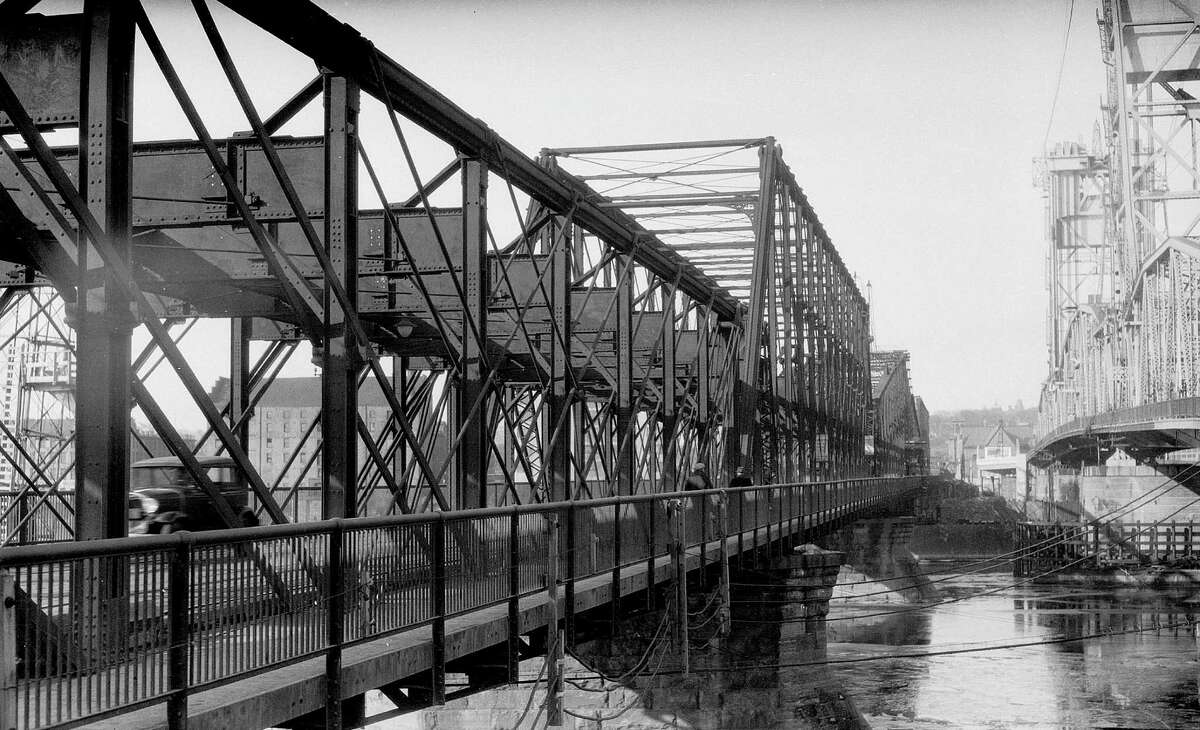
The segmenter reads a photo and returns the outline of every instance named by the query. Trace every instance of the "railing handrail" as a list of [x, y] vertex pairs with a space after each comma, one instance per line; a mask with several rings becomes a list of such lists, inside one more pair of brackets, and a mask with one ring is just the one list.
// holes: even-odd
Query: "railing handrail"
[[518, 505], [410, 514], [327, 519], [318, 521], [194, 532], [186, 531], [164, 535], [152, 535], [80, 541], [69, 541], [0, 547], [0, 567], [23, 565], [44, 561], [113, 556], [168, 549], [184, 543], [196, 546], [264, 539], [327, 534], [335, 530], [352, 530], [434, 522], [452, 519], [460, 520], [543, 513], [581, 507], [593, 508], [708, 495], [742, 493], [784, 488], [794, 488], [852, 483], [865, 483], [923, 478], [919, 476], [878, 476], [819, 481], [690, 490]]

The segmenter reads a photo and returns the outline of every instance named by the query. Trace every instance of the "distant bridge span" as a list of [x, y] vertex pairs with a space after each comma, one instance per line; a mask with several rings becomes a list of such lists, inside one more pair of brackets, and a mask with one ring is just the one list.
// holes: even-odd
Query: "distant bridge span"
[[1043, 467], [1054, 463], [1075, 466], [1100, 464], [1119, 450], [1141, 461], [1150, 461], [1169, 452], [1200, 447], [1200, 396], [1119, 409], [1067, 422], [1040, 438], [1030, 453], [1030, 462]]
[[1037, 467], [1097, 466], [1119, 451], [1142, 463], [1159, 464], [1167, 453], [1200, 446], [1200, 234], [1200, 195], [1194, 183], [1200, 176], [1200, 136], [1177, 133], [1195, 123], [1193, 101], [1200, 92], [1200, 41], [1194, 33], [1200, 5], [1194, 0], [1166, 3], [1151, 0], [1103, 0], [1101, 20], [1101, 54], [1108, 78], [1106, 99], [1093, 144], [1060, 143], [1038, 164], [1038, 178], [1047, 200], [1050, 371], [1040, 395], [1040, 438], [1029, 459]]

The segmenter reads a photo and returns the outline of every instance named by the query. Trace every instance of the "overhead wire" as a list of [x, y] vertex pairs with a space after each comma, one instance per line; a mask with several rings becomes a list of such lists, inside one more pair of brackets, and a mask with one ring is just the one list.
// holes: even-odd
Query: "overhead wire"
[[[600, 724], [614, 720], [625, 714], [631, 709], [637, 705], [637, 700], [635, 699], [625, 704], [620, 710], [610, 715], [606, 716], [601, 715], [600, 711], [596, 710], [593, 716], [588, 716], [563, 707], [563, 713], [581, 719], [588, 720]], [[658, 676], [668, 652], [664, 651], [660, 653], [658, 662], [655, 668], [647, 679], [652, 679]]]
[[1052, 127], [1058, 100], [1061, 89], [1063, 76], [1068, 50], [1074, 12], [1075, 0], [1070, 0], [1067, 22], [1064, 34], [1062, 52], [1058, 69], [1057, 78], [1042, 147], [1044, 156], [1048, 151], [1048, 142]]

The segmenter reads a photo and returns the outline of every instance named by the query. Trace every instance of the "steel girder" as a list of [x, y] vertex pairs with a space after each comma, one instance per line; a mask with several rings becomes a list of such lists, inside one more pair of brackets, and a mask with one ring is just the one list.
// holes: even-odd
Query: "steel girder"
[[870, 395], [867, 305], [799, 186], [779, 155], [773, 139], [760, 139], [552, 149], [542, 152], [587, 181], [606, 208], [619, 208], [744, 301], [746, 332], [723, 341], [734, 355], [728, 371], [708, 376], [732, 387], [735, 394], [734, 423], [724, 425], [726, 478], [742, 467], [761, 481], [811, 478], [827, 474], [861, 473], [866, 467], [863, 446]]
[[[324, 500], [333, 514], [363, 508], [376, 485], [386, 484], [398, 509], [418, 509], [440, 499], [448, 462], [456, 460], [457, 504], [526, 498], [546, 492], [548, 441], [559, 444], [554, 482], [579, 494], [658, 489], [681, 480], [685, 462], [708, 451], [708, 443], [694, 434], [696, 414], [719, 420], [728, 400], [729, 378], [699, 389], [697, 377], [728, 372], [739, 316], [736, 301], [618, 212], [593, 209], [567, 175], [538, 170], [504, 155], [495, 158], [511, 177], [531, 176], [546, 202], [563, 202], [563, 189], [575, 188], [566, 207], [538, 202], [516, 241], [501, 247], [492, 239], [482, 192], [451, 211], [428, 208], [427, 194], [463, 168], [459, 158], [433, 176], [398, 211], [381, 195], [381, 209], [371, 212], [335, 205], [351, 191], [352, 178], [332, 164], [360, 154], [377, 192], [382, 193], [363, 148], [326, 138], [265, 138], [316, 91], [311, 83], [266, 122], [259, 121], [210, 17], [205, 27], [257, 134], [214, 141], [192, 110], [198, 142], [140, 143], [122, 156], [131, 181], [123, 210], [134, 232], [125, 265], [108, 259], [83, 285], [112, 278], [144, 324], [157, 331], [166, 317], [186, 314], [234, 318], [228, 406], [203, 405], [220, 445], [241, 460], [269, 517], [278, 522], [302, 479], [322, 452], [327, 485], [335, 471], [343, 475]], [[1, 196], [7, 235], [5, 280], [12, 285], [52, 284], [74, 301], [79, 255], [71, 247], [78, 228], [105, 240], [100, 228], [74, 205], [76, 150], [39, 147], [32, 119], [24, 120], [25, 150], [6, 149], [3, 161], [6, 187], [25, 194]], [[253, 408], [248, 341], [291, 342], [309, 338], [325, 360], [323, 440], [314, 447], [315, 419], [287, 459], [301, 474], [264, 480], [248, 457], [247, 428]], [[396, 355], [400, 402], [378, 432], [342, 417], [334, 429], [331, 415], [353, 413], [354, 376], [332, 385], [330, 371], [355, 372], [330, 357], [336, 349], [347, 359]], [[142, 408], [186, 462], [191, 454], [149, 392], [134, 383]], [[147, 18], [138, 16], [140, 27], [185, 109], [191, 104]], [[487, 165], [468, 165], [463, 184], [485, 190]], [[25, 106], [10, 87], [3, 108], [19, 121]], [[525, 410], [504, 408], [502, 394], [525, 392]], [[674, 411], [676, 428], [656, 431], [654, 414]], [[188, 371], [175, 344], [159, 340], [178, 371]], [[356, 439], [369, 455], [364, 469], [351, 468]], [[124, 480], [110, 476], [106, 497], [124, 496]], [[337, 308], [352, 301], [351, 322], [339, 330]], [[504, 491], [488, 484], [489, 462], [502, 473]], [[602, 231], [621, 230], [606, 241], [580, 225], [586, 220]], [[556, 379], [559, 405], [547, 404], [545, 388]], [[464, 291], [473, 292], [476, 304], [459, 306]], [[439, 449], [446, 454], [441, 467], [427, 457]], [[358, 255], [339, 255], [337, 246], [358, 247]], [[348, 85], [353, 80], [327, 75], [327, 83]], [[192, 375], [193, 398], [207, 399]], [[50, 200], [48, 190], [69, 203], [64, 209]], [[324, 222], [324, 235], [313, 236], [312, 222]], [[529, 246], [544, 226], [552, 233]], [[703, 290], [702, 304], [686, 295]], [[509, 438], [488, 438], [498, 429]]]
[[726, 293], [713, 291], [712, 281], [668, 248], [651, 239], [646, 239], [633, 222], [616, 211], [599, 209], [595, 201], [585, 198], [586, 188], [569, 178], [553, 175], [485, 125], [377, 49], [355, 29], [340, 22], [311, 2], [246, 2], [238, 0], [222, 0], [224, 4], [326, 68], [355, 80], [365, 92], [394, 106], [396, 110], [450, 144], [460, 153], [482, 159], [540, 204], [558, 212], [574, 209], [573, 218], [578, 224], [653, 271], [679, 271], [682, 292], [700, 300], [712, 298], [719, 314], [734, 320], [738, 315], [737, 302]]

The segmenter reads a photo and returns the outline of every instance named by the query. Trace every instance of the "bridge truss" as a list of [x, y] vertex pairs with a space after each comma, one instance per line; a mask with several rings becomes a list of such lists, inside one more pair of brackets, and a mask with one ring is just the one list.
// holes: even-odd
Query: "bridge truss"
[[1093, 149], [1074, 144], [1060, 145], [1044, 159], [1038, 174], [1047, 196], [1050, 373], [1040, 397], [1041, 439], [1034, 461], [1096, 461], [1121, 448], [1137, 458], [1154, 458], [1166, 452], [1200, 445], [1191, 422], [1200, 414], [1200, 280], [1200, 137], [1197, 126], [1200, 116], [1200, 2], [1184, 1], [1105, 0], [1100, 25], [1102, 53], [1109, 85]]
[[[9, 51], [0, 60], [0, 277], [5, 315], [19, 331], [52, 308], [56, 346], [71, 376], [59, 395], [59, 451], [31, 449], [27, 433], [0, 438], [0, 453], [13, 468], [4, 524], [52, 520], [60, 533], [82, 539], [124, 535], [130, 461], [151, 448], [130, 443], [131, 405], [219, 507], [226, 525], [240, 524], [195, 456], [223, 451], [244, 471], [262, 522], [286, 523], [301, 483], [319, 473], [322, 517], [418, 512], [675, 491], [696, 461], [706, 462], [722, 483], [741, 467], [759, 484], [869, 474], [862, 448], [870, 397], [868, 306], [771, 138], [547, 151], [533, 160], [315, 4], [225, 1], [217, 14], [203, 1], [167, 10], [131, 2], [86, 0], [82, 14], [41, 17], [30, 0], [6, 0], [0, 4], [0, 33]], [[320, 370], [321, 404], [269, 471], [250, 438], [257, 408], [289, 360], [309, 351]], [[288, 97], [273, 84], [253, 83], [241, 55], [254, 44], [272, 45], [320, 71]], [[228, 389], [209, 388], [184, 352], [197, 320], [228, 320], [229, 338], [210, 347], [228, 374]], [[162, 364], [173, 371], [209, 430], [199, 440], [186, 438], [146, 378]], [[191, 138], [156, 141], [132, 90], [145, 78], [186, 121]], [[372, 381], [388, 406], [386, 419], [368, 424], [357, 407], [365, 381]], [[237, 102], [219, 113], [232, 134], [221, 138], [208, 123], [215, 97]], [[79, 145], [62, 146], [50, 131], [79, 129]], [[208, 70], [203, 93], [188, 87], [195, 65]], [[203, 39], [204, 60], [179, 38]], [[134, 46], [144, 49], [134, 76]]]

